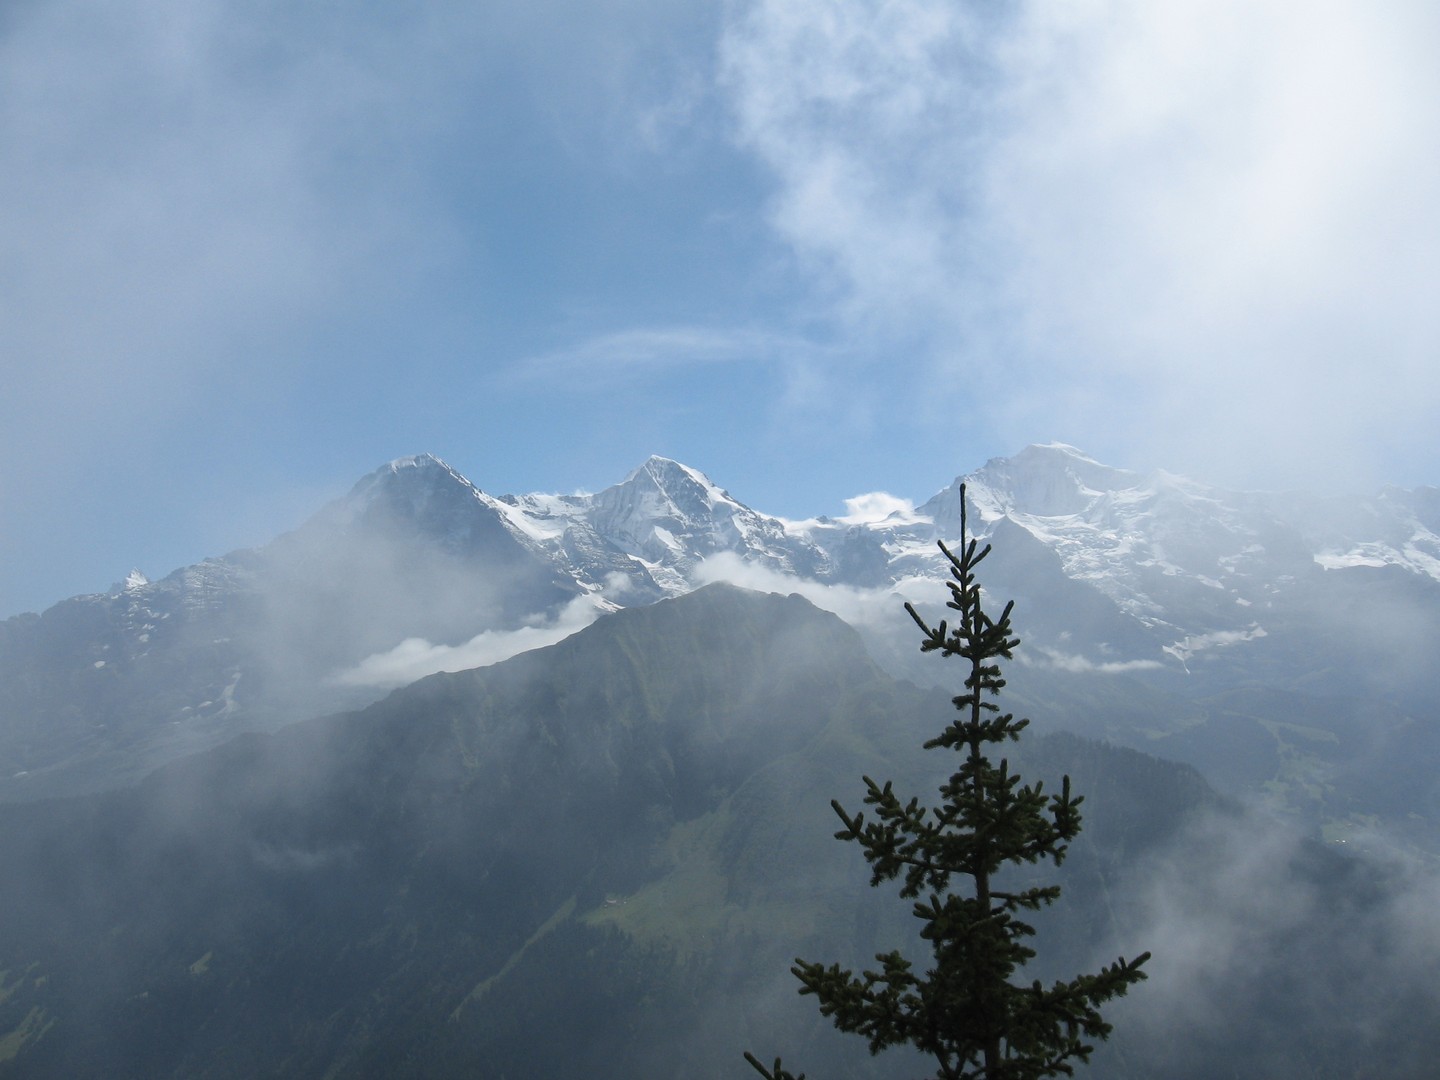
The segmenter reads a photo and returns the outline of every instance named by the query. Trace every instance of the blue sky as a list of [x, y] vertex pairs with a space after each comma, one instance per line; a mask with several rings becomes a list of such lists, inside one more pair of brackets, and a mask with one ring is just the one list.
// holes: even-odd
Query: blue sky
[[1440, 14], [1431, 3], [1086, 0], [999, 5], [938, 0], [625, 0], [315, 5], [215, 0], [21, 0], [0, 16], [0, 616], [107, 587], [136, 565], [151, 576], [282, 532], [390, 457], [430, 450], [494, 493], [603, 488], [655, 452], [694, 464], [755, 508], [794, 517], [842, 511], [845, 497], [880, 489], [923, 500], [959, 473], [1034, 441], [1070, 441], [1111, 464], [1178, 471], [1241, 487], [1440, 483], [1440, 67]]

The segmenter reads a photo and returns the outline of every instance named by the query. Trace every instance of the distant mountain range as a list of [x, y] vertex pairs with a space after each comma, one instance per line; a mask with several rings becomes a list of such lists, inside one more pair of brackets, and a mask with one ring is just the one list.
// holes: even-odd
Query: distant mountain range
[[860, 774], [888, 777], [924, 796], [950, 764], [917, 747], [947, 716], [956, 667], [922, 655], [900, 599], [943, 613], [945, 564], [935, 542], [958, 540], [963, 488], [970, 529], [994, 547], [980, 578], [992, 597], [1014, 600], [1021, 647], [1007, 670], [1007, 707], [1035, 721], [1010, 760], [1048, 780], [1068, 772], [1085, 798], [1085, 829], [1064, 866], [1065, 898], [1043, 917], [1039, 976], [1065, 975], [1150, 948], [1152, 979], [1114, 1009], [1118, 1029], [1095, 1074], [1118, 1078], [1429, 1076], [1440, 1051], [1434, 859], [1440, 852], [1440, 492], [1387, 490], [1372, 498], [1229, 492], [1179, 477], [1111, 469], [1064, 445], [992, 460], [917, 507], [896, 498], [857, 499], [848, 517], [789, 521], [752, 510], [695, 469], [658, 457], [597, 495], [491, 496], [430, 455], [392, 461], [286, 536], [148, 581], [138, 570], [112, 588], [0, 624], [0, 1077], [746, 1076], [739, 1052], [778, 1053], [817, 1076], [887, 1078], [912, 1074], [904, 1058], [868, 1058], [795, 995], [787, 967], [795, 954], [859, 962], [912, 934], [906, 905], [867, 887], [854, 853], [833, 842], [829, 799], [858, 802]]
[[[608, 611], [650, 603], [715, 579], [806, 595], [852, 619], [887, 668], [923, 681], [942, 677], [917, 660], [897, 595], [932, 601], [945, 567], [934, 542], [958, 536], [961, 485], [965, 484], [973, 529], [996, 544], [986, 584], [1015, 600], [1028, 664], [1014, 676], [1075, 727], [1194, 763], [1229, 791], [1282, 785], [1278, 802], [1321, 821], [1349, 818], [1347, 784], [1373, 789], [1385, 767], [1408, 767], [1434, 740], [1426, 723], [1440, 697], [1440, 490], [1387, 490], [1372, 498], [1231, 492], [1161, 472], [1142, 474], [1104, 466], [1071, 447], [1053, 443], [992, 460], [915, 508], [906, 504], [883, 517], [789, 521], [752, 510], [696, 469], [657, 456], [597, 495], [490, 495], [429, 454], [398, 460], [374, 472], [294, 531], [261, 548], [214, 558], [150, 582], [137, 571], [106, 594], [79, 597], [0, 623], [0, 800], [99, 788], [136, 780], [156, 765], [247, 731], [360, 704], [430, 671], [476, 666], [561, 637]], [[1234, 729], [1218, 754], [1211, 723]], [[1101, 685], [1117, 701], [1114, 710], [1095, 707]], [[1227, 753], [1243, 735], [1244, 755]]]

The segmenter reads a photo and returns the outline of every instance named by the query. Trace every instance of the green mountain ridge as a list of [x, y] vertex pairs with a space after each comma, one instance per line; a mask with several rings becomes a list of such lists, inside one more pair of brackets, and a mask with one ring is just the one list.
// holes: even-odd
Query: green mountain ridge
[[[0, 1077], [581, 1077], [746, 1075], [739, 1051], [780, 1049], [814, 1076], [905, 1077], [913, 1061], [865, 1055], [863, 1043], [836, 1034], [795, 991], [787, 966], [797, 953], [857, 962], [911, 937], [908, 905], [872, 888], [854, 853], [832, 840], [831, 797], [858, 803], [863, 772], [925, 794], [949, 762], [918, 747], [947, 717], [949, 696], [885, 676], [848, 625], [799, 599], [713, 586], [674, 600], [614, 613], [565, 641], [485, 669], [429, 677], [365, 709], [247, 736], [161, 769], [129, 791], [0, 807]], [[1400, 969], [1414, 1035], [1401, 1047], [1352, 1046], [1343, 1036], [1358, 1025], [1397, 1024], [1391, 1005], [1267, 994], [1298, 979], [1338, 994], [1354, 956], [1325, 954], [1331, 909], [1367, 930], [1385, 964], [1404, 925], [1389, 917], [1400, 871], [1381, 882], [1359, 859], [1314, 843], [1275, 840], [1243, 888], [1268, 871], [1276, 908], [1294, 903], [1315, 926], [1263, 920], [1233, 986], [1199, 987], [1191, 1026], [1147, 1010], [1145, 985], [1096, 1075], [1215, 1076], [1266, 1035], [1275, 1047], [1309, 1047], [1288, 1076], [1401, 1075], [1427, 1046], [1423, 1025], [1440, 1016], [1434, 992]], [[1154, 950], [1158, 1002], [1174, 1003], [1186, 953], [1166, 953], [1173, 899], [1156, 893], [1191, 860], [1208, 871], [1209, 910], [1227, 910], [1227, 845], [1268, 826], [1215, 794], [1193, 769], [1083, 738], [1055, 733], [1021, 743], [1011, 760], [1053, 784], [1067, 771], [1086, 800], [1086, 828], [1064, 868], [1065, 898], [1042, 918], [1041, 961], [1060, 972], [1106, 950]]]

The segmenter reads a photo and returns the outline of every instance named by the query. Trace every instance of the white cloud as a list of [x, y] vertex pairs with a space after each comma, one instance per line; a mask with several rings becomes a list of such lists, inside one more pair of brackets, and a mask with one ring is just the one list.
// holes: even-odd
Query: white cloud
[[863, 494], [845, 499], [847, 514], [836, 520], [849, 524], [863, 524], [880, 522], [895, 516], [899, 520], [909, 521], [915, 518], [914, 500], [891, 495], [882, 491]]
[[753, 0], [730, 25], [721, 52], [740, 142], [769, 168], [777, 182], [770, 221], [815, 272], [855, 332], [923, 342], [922, 361], [886, 367], [885, 377], [911, 380], [920, 409], [936, 395], [937, 380], [979, 399], [995, 427], [1107, 449], [1135, 442], [1181, 469], [1207, 463], [1224, 478], [1274, 482], [1309, 469], [1309, 478], [1363, 470], [1372, 455], [1434, 448], [1433, 417], [1440, 405], [1440, 312], [1430, 300], [1440, 272], [1440, 13], [1423, 2], [1365, 5], [1346, 2], [1094, 0], [1061, 6], [1031, 2], [999, 9], [934, 0], [825, 5]]
[[1038, 661], [1021, 656], [1021, 662], [1073, 673], [1121, 674], [1136, 671], [1159, 669], [1164, 665], [1154, 660], [1105, 661], [1097, 662], [1080, 655], [1068, 653], [1043, 645], [1036, 645], [1035, 649], [1041, 657]]
[[831, 612], [855, 627], [910, 624], [902, 609], [902, 602], [933, 593], [935, 580], [915, 577], [898, 580], [893, 586], [876, 588], [836, 585], [800, 578], [745, 561], [733, 553], [721, 552], [702, 561], [691, 575], [696, 586], [717, 582], [724, 582], [757, 591], [787, 595], [798, 594], [819, 608]]
[[1266, 630], [1257, 624], [1253, 624], [1244, 631], [1218, 631], [1201, 635], [1188, 635], [1179, 641], [1164, 647], [1162, 651], [1172, 655], [1188, 668], [1188, 662], [1195, 654], [1209, 650], [1246, 642], [1268, 636]]
[[452, 646], [434, 644], [421, 638], [408, 638], [388, 651], [367, 657], [354, 666], [332, 675], [329, 681], [338, 686], [388, 688], [403, 686], [436, 672], [455, 672], [494, 664], [524, 652], [554, 644], [584, 628], [613, 606], [588, 594], [574, 598], [552, 619], [535, 622], [517, 629], [484, 631], [460, 645]]

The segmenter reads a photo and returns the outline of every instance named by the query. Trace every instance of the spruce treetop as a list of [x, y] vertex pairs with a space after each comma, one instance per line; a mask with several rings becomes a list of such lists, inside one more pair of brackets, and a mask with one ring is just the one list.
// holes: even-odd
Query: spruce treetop
[[[933, 956], [923, 972], [898, 951], [876, 955], [876, 970], [853, 971], [796, 958], [792, 971], [838, 1029], [866, 1037], [871, 1054], [905, 1043], [934, 1059], [937, 1080], [1028, 1080], [1070, 1074], [1112, 1030], [1098, 1008], [1143, 978], [1147, 954], [1047, 986], [1014, 978], [1035, 952], [1027, 942], [1036, 932], [1023, 918], [1060, 898], [1059, 885], [1001, 888], [996, 876], [1009, 864], [1061, 863], [1081, 827], [1080, 802], [1064, 776], [1059, 793], [1045, 794], [1042, 783], [1023, 784], [1006, 759], [992, 760], [992, 748], [1016, 741], [1030, 721], [1002, 712], [994, 701], [1005, 685], [1000, 666], [1020, 643], [1011, 626], [1011, 601], [996, 619], [986, 611], [974, 570], [992, 550], [969, 536], [962, 485], [960, 544], [955, 552], [941, 542], [951, 573], [947, 607], [959, 614], [932, 627], [909, 602], [904, 606], [922, 632], [921, 649], [968, 663], [963, 692], [952, 699], [958, 715], [924, 748], [953, 750], [962, 756], [958, 767], [939, 788], [940, 802], [932, 807], [896, 794], [891, 783], [864, 778], [866, 810], [851, 815], [837, 800], [831, 804], [843, 825], [836, 838], [859, 844], [871, 868], [871, 886], [897, 880]], [[747, 1052], [745, 1058], [767, 1080], [805, 1080], [786, 1071], [778, 1058], [768, 1068]]]

